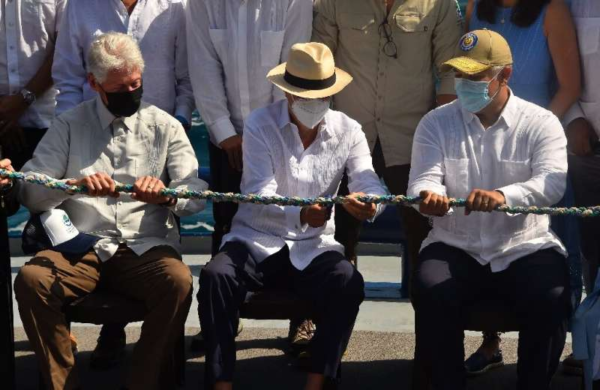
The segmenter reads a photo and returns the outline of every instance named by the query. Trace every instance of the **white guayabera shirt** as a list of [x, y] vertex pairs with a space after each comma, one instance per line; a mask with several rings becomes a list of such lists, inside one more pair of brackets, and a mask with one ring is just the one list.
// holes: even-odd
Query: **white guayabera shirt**
[[[181, 124], [165, 112], [145, 103], [136, 114], [126, 118], [115, 118], [106, 108], [99, 98], [84, 102], [56, 119], [36, 149], [33, 157], [21, 171], [42, 173], [57, 179], [80, 178], [97, 173], [106, 173], [116, 181], [126, 184], [132, 184], [143, 175], [160, 178], [167, 187], [203, 191], [209, 186], [198, 178], [198, 163], [193, 149]], [[102, 237], [94, 249], [103, 262], [113, 256], [120, 244], [125, 244], [139, 255], [158, 245], [168, 245], [180, 251], [179, 234], [172, 214], [184, 216], [200, 212], [204, 207], [205, 201], [179, 199], [176, 205], [170, 208], [158, 205], [143, 203], [123, 194], [119, 198], [78, 195], [70, 196], [62, 191], [46, 189], [38, 185], [20, 183], [20, 201], [33, 213], [43, 212], [57, 207], [63, 208], [79, 231]]]
[[97, 94], [90, 87], [87, 81], [87, 57], [93, 40], [101, 34], [113, 31], [124, 33], [133, 37], [139, 45], [145, 62], [144, 81], [144, 100], [171, 114], [185, 117], [191, 124], [191, 115], [195, 105], [187, 64], [187, 53], [185, 23], [185, 0], [138, 0], [130, 16], [121, 0], [76, 0], [69, 1], [57, 43], [52, 72], [56, 87], [59, 91], [56, 110], [58, 115], [84, 101], [94, 98]]
[[309, 41], [312, 28], [313, 2], [309, 0], [188, 0], [187, 18], [189, 65], [196, 103], [202, 117], [208, 128], [213, 144], [218, 145], [224, 140], [242, 132], [245, 120], [253, 110], [263, 107], [284, 97], [283, 93], [272, 85], [266, 78], [268, 71], [287, 59], [291, 45]]
[[[462, 108], [458, 100], [434, 110], [425, 116], [418, 126], [414, 141], [408, 195], [417, 197], [421, 191], [428, 190], [455, 198], [466, 198], [473, 189], [500, 190], [505, 196], [507, 206], [551, 206], [561, 199], [566, 188], [567, 164], [566, 139], [560, 122], [551, 112], [517, 97], [511, 95], [498, 121], [487, 129], [483, 127], [478, 117]], [[566, 256], [563, 245], [549, 227], [550, 219], [547, 215], [533, 215], [475, 212], [466, 217], [462, 208], [442, 217], [434, 217], [432, 230], [421, 248], [435, 242], [441, 242], [465, 251], [483, 265], [490, 264], [492, 272], [504, 271], [515, 260], [542, 249], [553, 248]]]
[[[38, 71], [48, 55], [54, 47], [61, 18], [66, 4], [66, 0], [11, 0], [0, 2], [0, 96], [18, 94]], [[52, 87], [36, 100], [25, 112], [19, 120], [19, 124], [24, 127], [48, 128], [54, 116], [56, 89]]]
[[[244, 131], [243, 154], [244, 171], [241, 186], [242, 193], [247, 194], [311, 197], [336, 195], [345, 170], [349, 176], [349, 192], [363, 192], [367, 194], [382, 195], [386, 193], [373, 169], [369, 146], [360, 125], [341, 112], [331, 110], [327, 113], [314, 142], [305, 150], [296, 127], [290, 120], [287, 100], [282, 100], [253, 112], [248, 119]], [[343, 246], [334, 240], [335, 224], [333, 215], [323, 227], [313, 228], [307, 225], [301, 226], [300, 217], [301, 207], [291, 206], [241, 204], [233, 220], [231, 232], [223, 238], [223, 242], [236, 241], [244, 243], [258, 263], [288, 245], [291, 261], [295, 268], [303, 270], [319, 255], [330, 250], [343, 253]]]

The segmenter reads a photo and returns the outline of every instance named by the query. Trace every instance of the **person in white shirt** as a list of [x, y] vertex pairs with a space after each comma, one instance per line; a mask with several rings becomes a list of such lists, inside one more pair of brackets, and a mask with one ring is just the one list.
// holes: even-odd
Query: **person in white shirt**
[[[292, 45], [309, 41], [312, 28], [313, 4], [311, 0], [188, 0], [187, 13], [188, 52], [190, 75], [197, 107], [210, 135], [209, 151], [211, 179], [211, 189], [215, 191], [239, 193], [242, 174], [242, 135], [245, 121], [252, 111], [284, 98], [284, 94], [265, 79], [267, 72], [276, 65], [287, 60], [287, 56]], [[237, 203], [221, 202], [213, 204], [214, 230], [212, 234], [212, 256], [216, 255], [221, 247], [223, 236], [230, 231], [233, 218], [238, 209]], [[309, 341], [314, 325], [308, 320], [299, 318], [291, 320], [289, 339], [294, 349], [301, 349]], [[199, 334], [191, 346], [201, 345]]]
[[[518, 380], [517, 389], [549, 389], [550, 381], [557, 368], [565, 342], [570, 308], [569, 276], [565, 248], [550, 228], [548, 215], [511, 215], [492, 211], [499, 205], [549, 207], [560, 200], [566, 188], [567, 162], [565, 135], [560, 122], [551, 112], [515, 96], [507, 85], [512, 72], [512, 55], [507, 42], [498, 34], [489, 30], [477, 30], [464, 35], [459, 44], [459, 56], [447, 62], [456, 72], [455, 84], [458, 100], [426, 114], [415, 134], [408, 195], [422, 197], [418, 211], [433, 218], [433, 228], [422, 247], [414, 276], [413, 301], [416, 317], [416, 347], [420, 358], [425, 359], [433, 389], [466, 389], [466, 379], [464, 362], [463, 327], [465, 316], [471, 305], [496, 299], [514, 308], [519, 324]], [[450, 210], [448, 198], [467, 198], [466, 210]]]
[[55, 45], [60, 23], [67, 0], [54, 0], [42, 2], [31, 0], [11, 0], [0, 4], [0, 137], [1, 155], [10, 158], [14, 167], [19, 170], [26, 161], [30, 159], [35, 148], [49, 126], [54, 116], [56, 90], [53, 86], [51, 71]]
[[188, 71], [185, 18], [185, 0], [73, 0], [68, 3], [57, 44], [52, 73], [58, 91], [56, 111], [57, 116], [87, 100], [93, 99], [98, 94], [87, 84], [87, 57], [93, 40], [100, 34], [111, 31], [126, 33], [134, 38], [139, 44], [146, 63], [144, 100], [176, 117], [187, 130], [190, 126], [192, 113], [195, 107], [193, 93]]
[[[242, 134], [245, 121], [252, 111], [284, 98], [284, 94], [266, 80], [267, 71], [286, 60], [292, 44], [307, 42], [311, 35], [313, 6], [312, 1], [298, 0], [188, 0], [187, 21], [190, 74], [197, 107], [210, 135], [210, 149], [212, 189], [222, 192], [239, 192], [242, 167]], [[223, 235], [229, 232], [232, 219], [238, 207], [236, 203], [215, 203], [213, 207], [215, 230], [212, 236], [212, 255], [216, 254], [220, 248]]]
[[[320, 321], [311, 344], [311, 366], [306, 389], [321, 389], [327, 379], [338, 376], [341, 358], [350, 337], [359, 306], [364, 297], [364, 282], [359, 272], [344, 256], [343, 246], [334, 240], [335, 227], [330, 208], [318, 205], [304, 207], [242, 204], [234, 218], [231, 232], [224, 237], [224, 244], [220, 251], [202, 270], [200, 275], [199, 314], [206, 347], [205, 385], [207, 389], [230, 389], [234, 374], [235, 356], [235, 337], [240, 307], [247, 292], [275, 286], [289, 289], [312, 302]], [[386, 193], [373, 169], [368, 144], [359, 124], [342, 113], [329, 109], [331, 96], [343, 89], [352, 79], [347, 73], [335, 67], [332, 52], [319, 42], [293, 45], [287, 62], [275, 67], [269, 74], [268, 79], [284, 92], [287, 98], [253, 112], [245, 122], [243, 149], [244, 169], [241, 193], [249, 194], [309, 197], [332, 196], [337, 193], [344, 171], [348, 171], [352, 199], [345, 203], [347, 210], [359, 220], [372, 220], [379, 213], [375, 205], [360, 202], [354, 198], [361, 193], [381, 195]]]
[[[177, 189], [203, 191], [208, 184], [199, 179], [197, 158], [181, 124], [166, 112], [141, 100], [143, 95], [142, 76], [144, 69], [142, 54], [135, 40], [126, 34], [111, 32], [100, 36], [93, 42], [87, 59], [89, 84], [99, 95], [56, 118], [23, 171], [45, 174], [57, 179], [67, 179], [68, 184], [85, 186], [89, 193], [72, 196], [64, 192], [48, 189], [30, 183], [19, 183], [19, 199], [34, 215], [58, 208], [65, 211], [75, 227], [81, 232], [98, 237], [95, 243], [74, 253], [64, 253], [55, 249], [40, 252], [20, 270], [15, 282], [15, 291], [24, 328], [36, 354], [46, 387], [54, 389], [75, 389], [78, 384], [67, 324], [61, 309], [67, 304], [93, 291], [99, 283], [111, 291], [145, 303], [148, 310], [140, 338], [133, 352], [131, 369], [127, 382], [128, 389], [157, 389], [159, 372], [164, 359], [172, 349], [187, 316], [192, 299], [192, 280], [189, 268], [181, 260], [179, 235], [174, 216], [190, 215], [203, 210], [205, 202], [200, 200], [167, 198], [159, 193], [166, 186]], [[115, 193], [115, 182], [134, 185], [132, 196]]]
[[[571, 8], [577, 30], [583, 75], [583, 89], [580, 99], [565, 116], [564, 120], [568, 142], [569, 156], [569, 173], [574, 189], [577, 206], [596, 206], [600, 204], [600, 145], [598, 141], [600, 134], [600, 74], [598, 70], [600, 66], [600, 2], [589, 0], [572, 1]], [[600, 265], [600, 240], [598, 240], [599, 220], [595, 218], [580, 218], [581, 249], [585, 265], [584, 270], [584, 279], [587, 292], [591, 293]]]

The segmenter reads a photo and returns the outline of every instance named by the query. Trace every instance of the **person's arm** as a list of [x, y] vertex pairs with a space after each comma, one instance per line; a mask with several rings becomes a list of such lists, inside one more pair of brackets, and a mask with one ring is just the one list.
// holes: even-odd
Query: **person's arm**
[[562, 0], [552, 0], [548, 7], [544, 23], [544, 29], [546, 33], [550, 52], [554, 66], [558, 82], [558, 89], [549, 105], [548, 109], [554, 113], [558, 118], [562, 118], [569, 109], [577, 100], [581, 93], [581, 75], [579, 55], [576, 33], [574, 25], [569, 8]]
[[334, 55], [335, 55], [337, 49], [339, 32], [336, 20], [336, 0], [316, 0], [314, 5], [315, 9], [315, 13], [313, 25], [312, 37], [312, 41], [316, 42], [320, 42], [328, 46]]
[[442, 68], [443, 63], [454, 57], [462, 31], [463, 22], [457, 9], [458, 5], [455, 0], [440, 0], [439, 8], [438, 19], [432, 35], [433, 58], [440, 81], [439, 88], [437, 92], [437, 101], [438, 105], [447, 104], [456, 98], [454, 87], [454, 71], [448, 67]]
[[[247, 121], [244, 130], [243, 155], [244, 161], [244, 169], [240, 191], [244, 194], [254, 194], [262, 196], [269, 196], [278, 195], [277, 191], [278, 187], [274, 174], [275, 170], [275, 165], [283, 162], [274, 162], [266, 140], [262, 136], [258, 127], [252, 124], [252, 114]], [[301, 222], [301, 207], [293, 206], [265, 205], [254, 205], [251, 207], [252, 213], [252, 222], [257, 230], [268, 231], [279, 236], [287, 236], [291, 232], [305, 229]], [[274, 231], [273, 226], [285, 226], [279, 231]]]
[[558, 202], [563, 196], [566, 188], [567, 172], [567, 144], [564, 132], [561, 124], [556, 117], [552, 116], [539, 124], [539, 128], [534, 144], [531, 160], [532, 175], [530, 179], [521, 183], [516, 183], [497, 189], [504, 195], [507, 206], [550, 206]]
[[[183, 127], [179, 123], [175, 124], [169, 141], [167, 157], [167, 168], [170, 181], [167, 187], [178, 189], [198, 191], [203, 191], [208, 188], [208, 184], [204, 181], [198, 178], [198, 160]], [[181, 217], [195, 214], [201, 211], [205, 208], [206, 201], [194, 199], [177, 199], [177, 201], [171, 208], [174, 213]]]
[[[350, 194], [359, 193], [363, 193], [369, 195], [386, 195], [387, 193], [373, 168], [370, 149], [365, 135], [359, 125], [358, 128], [350, 131], [348, 136], [353, 137], [353, 141], [346, 165], [346, 170], [348, 177], [348, 187]], [[381, 214], [386, 207], [383, 205], [379, 205], [374, 216], [368, 219], [369, 222], [373, 222], [377, 216]]]
[[[209, 28], [210, 24], [205, 0], [190, 0], [188, 5], [186, 22], [189, 72], [191, 79], [196, 105], [213, 138], [218, 146], [228, 138], [238, 135], [231, 121], [225, 88], [224, 68], [211, 40]], [[218, 31], [218, 33], [225, 33], [225, 31]]]
[[[58, 32], [58, 26], [61, 20], [64, 9], [64, 1], [60, 0], [56, 2], [55, 17], [55, 29], [54, 34], [49, 36], [49, 40], [47, 44], [47, 53], [44, 61], [33, 76], [27, 83], [24, 88], [31, 92], [38, 98], [44, 94], [53, 84], [52, 73], [51, 75], [54, 53], [54, 49]], [[0, 98], [0, 119], [4, 121], [4, 125], [0, 127], [0, 134], [16, 125], [20, 118], [29, 107], [21, 93], [20, 92], [13, 95], [7, 95]]]
[[422, 191], [431, 191], [439, 195], [446, 196], [447, 192], [444, 182], [445, 174], [443, 149], [440, 144], [441, 138], [436, 130], [436, 126], [427, 114], [421, 121], [418, 126], [415, 133], [412, 149], [411, 166], [407, 195], [412, 196], [419, 196]]
[[[60, 118], [55, 118], [51, 126], [38, 145], [33, 155], [32, 159], [27, 162], [21, 171], [27, 173], [31, 172], [44, 174], [56, 179], [63, 179], [66, 173], [69, 155], [69, 125]], [[21, 182], [19, 186], [19, 201], [33, 213], [38, 213], [50, 210], [56, 207], [71, 196], [63, 191], [48, 189], [40, 185]]]
[[83, 101], [83, 88], [85, 83], [87, 83], [87, 71], [85, 66], [84, 51], [81, 45], [79, 33], [79, 25], [76, 13], [76, 6], [83, 3], [79, 1], [68, 1], [63, 19], [61, 23], [56, 45], [52, 67], [52, 77], [58, 92], [55, 113], [57, 116], [67, 110], [76, 106]]
[[179, 11], [179, 17], [176, 18], [177, 24], [177, 30], [175, 48], [175, 73], [176, 95], [174, 116], [181, 121], [183, 120], [188, 123], [181, 123], [188, 126], [191, 125], [191, 117], [195, 107], [194, 96], [188, 68], [188, 59], [186, 39], [186, 19], [184, 3], [177, 4]]
[[[281, 53], [280, 62], [282, 63], [287, 61], [291, 47], [295, 44], [309, 42], [311, 37], [313, 16], [313, 6], [312, 2], [304, 0], [292, 0], [288, 8], [284, 29], [284, 35]], [[274, 101], [280, 100], [285, 98], [285, 94], [281, 89], [274, 87], [273, 89]]]
[[[19, 119], [26, 111], [29, 107], [22, 94], [19, 92], [13, 95], [8, 95], [0, 97], [0, 118], [2, 121], [0, 128], [0, 134], [16, 126]], [[24, 88], [32, 92], [38, 98], [53, 85], [51, 73], [54, 52], [52, 48], [47, 55], [44, 61], [34, 76], [30, 79]]]

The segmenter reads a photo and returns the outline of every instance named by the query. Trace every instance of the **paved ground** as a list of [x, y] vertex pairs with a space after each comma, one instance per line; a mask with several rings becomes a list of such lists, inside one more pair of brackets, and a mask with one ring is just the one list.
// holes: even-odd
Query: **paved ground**
[[[343, 368], [343, 390], [361, 389], [396, 390], [410, 389], [410, 377], [414, 347], [414, 313], [408, 301], [382, 299], [398, 296], [400, 273], [399, 257], [389, 255], [395, 251], [376, 251], [377, 256], [360, 256], [359, 267], [367, 282], [367, 299], [362, 305]], [[238, 374], [236, 380], [238, 389], [301, 389], [304, 377], [297, 361], [284, 354], [285, 344], [283, 340], [287, 333], [287, 321], [250, 321], [244, 320], [245, 329], [238, 340]], [[123, 366], [108, 372], [94, 372], [87, 369], [90, 351], [94, 348], [99, 328], [82, 324], [74, 324], [74, 332], [80, 343], [80, 352], [77, 359], [85, 390], [118, 389], [127, 367], [127, 359]], [[507, 366], [483, 377], [469, 380], [469, 390], [515, 389], [516, 333], [505, 335], [503, 346]], [[37, 389], [37, 371], [35, 359], [30, 349], [17, 312], [15, 321], [17, 346], [17, 377], [19, 390]], [[187, 379], [185, 389], [199, 389], [204, 368], [204, 357], [188, 353], [186, 368]], [[202, 265], [208, 261], [208, 255], [186, 255], [183, 260], [191, 267], [197, 291], [197, 277]], [[577, 390], [580, 385], [580, 379], [558, 375], [553, 386], [553, 390]], [[186, 343], [190, 342], [191, 336], [198, 332], [199, 326], [195, 304], [186, 322]], [[139, 335], [141, 322], [127, 326], [129, 353]], [[475, 350], [481, 340], [477, 333], [468, 333], [465, 344], [468, 355]], [[27, 258], [16, 257], [12, 260], [14, 277]], [[569, 344], [564, 354], [571, 352]]]
[[[353, 336], [343, 364], [343, 390], [407, 390], [411, 388], [411, 374], [414, 339], [413, 334], [357, 331]], [[298, 362], [284, 354], [285, 344], [283, 338], [287, 333], [281, 329], [246, 328], [238, 339], [238, 359], [236, 385], [237, 389], [254, 389], [277, 390], [282, 389], [301, 390], [305, 375], [298, 366]], [[85, 390], [96, 390], [117, 389], [126, 371], [127, 359], [123, 366], [106, 372], [92, 372], [87, 367], [90, 351], [93, 347], [98, 333], [98, 328], [77, 327], [74, 331], [80, 342], [82, 351], [76, 357]], [[468, 390], [515, 390], [516, 371], [515, 366], [516, 340], [509, 339], [504, 342], [504, 348], [507, 366], [491, 372], [484, 376], [470, 380]], [[37, 390], [36, 364], [33, 355], [29, 350], [22, 329], [17, 329], [17, 346], [18, 390]], [[185, 389], [202, 389], [201, 383], [204, 370], [204, 356], [188, 353], [187, 357]], [[553, 384], [552, 390], [578, 390], [580, 385], [579, 379], [558, 374]], [[131, 355], [132, 344], [139, 335], [139, 327], [128, 328], [128, 359]], [[466, 341], [467, 351], [472, 352], [479, 342], [480, 338], [468, 337]], [[197, 328], [188, 328], [186, 332], [188, 344], [191, 336], [197, 332]]]

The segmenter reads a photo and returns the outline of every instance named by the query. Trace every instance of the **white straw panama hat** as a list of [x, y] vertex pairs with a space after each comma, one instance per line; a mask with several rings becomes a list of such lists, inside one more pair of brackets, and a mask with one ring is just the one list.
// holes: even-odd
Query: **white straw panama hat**
[[277, 66], [268, 73], [267, 78], [280, 89], [293, 95], [303, 98], [313, 99], [329, 97], [341, 91], [353, 80], [347, 72], [335, 67], [333, 55], [331, 51], [326, 45], [314, 42], [309, 43], [299, 43], [292, 46], [288, 61]]

